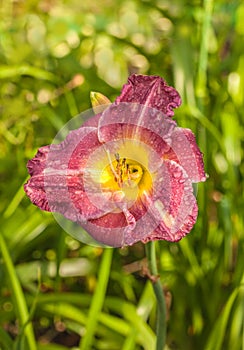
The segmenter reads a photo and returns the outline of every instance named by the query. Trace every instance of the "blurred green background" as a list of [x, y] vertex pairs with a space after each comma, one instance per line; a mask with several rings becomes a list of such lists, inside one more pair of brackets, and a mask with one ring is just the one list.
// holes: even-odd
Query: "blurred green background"
[[123, 249], [103, 250], [80, 243], [62, 231], [50, 213], [43, 212], [30, 203], [23, 190], [23, 184], [27, 178], [26, 161], [34, 156], [38, 147], [51, 143], [59, 129], [75, 115], [90, 107], [89, 91], [99, 91], [114, 101], [130, 73], [161, 75], [180, 92], [184, 104], [174, 113], [179, 126], [190, 127], [195, 133], [200, 147], [204, 154], [205, 167], [210, 179], [198, 186], [199, 218], [192, 232], [179, 243], [157, 242], [158, 267], [168, 300], [172, 299], [168, 317], [167, 350], [244, 350], [244, 281], [243, 178], [244, 168], [243, 163], [244, 41], [244, 5], [242, 1], [156, 0], [150, 1], [66, 0], [2, 0], [0, 18], [0, 210], [0, 349], [41, 350], [89, 349], [124, 350], [153, 350], [155, 345], [155, 301], [150, 282], [143, 274], [145, 252], [142, 244]]

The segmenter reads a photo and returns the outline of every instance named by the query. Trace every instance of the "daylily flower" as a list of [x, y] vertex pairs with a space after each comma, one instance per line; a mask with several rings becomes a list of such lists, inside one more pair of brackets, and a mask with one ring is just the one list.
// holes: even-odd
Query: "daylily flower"
[[133, 244], [139, 241], [162, 240], [177, 241], [190, 232], [196, 221], [198, 209], [192, 184], [206, 180], [202, 155], [196, 143], [194, 135], [191, 130], [178, 127], [176, 122], [172, 120], [173, 110], [181, 104], [180, 96], [175, 89], [167, 85], [163, 79], [157, 76], [132, 75], [115, 102], [107, 106], [76, 130], [71, 131], [62, 143], [41, 147], [35, 157], [27, 165], [31, 177], [25, 186], [25, 191], [33, 203], [43, 210], [61, 213], [64, 217], [81, 225], [96, 241], [110, 246], [119, 247]]

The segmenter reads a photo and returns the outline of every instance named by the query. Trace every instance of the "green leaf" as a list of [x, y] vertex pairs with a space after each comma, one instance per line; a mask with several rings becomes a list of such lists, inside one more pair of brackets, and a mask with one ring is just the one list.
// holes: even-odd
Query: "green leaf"
[[38, 79], [46, 80], [54, 83], [58, 83], [59, 79], [53, 74], [43, 69], [38, 68], [33, 66], [25, 65], [9, 66], [5, 66], [1, 65], [0, 68], [0, 79], [10, 79], [14, 77], [19, 76], [27, 75], [32, 77]]

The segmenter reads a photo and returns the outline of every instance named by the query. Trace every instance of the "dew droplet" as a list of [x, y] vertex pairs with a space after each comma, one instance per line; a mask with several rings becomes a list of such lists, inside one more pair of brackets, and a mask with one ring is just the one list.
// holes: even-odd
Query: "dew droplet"
[[182, 176], [182, 171], [178, 169], [176, 169], [173, 174], [174, 179], [175, 178], [178, 178]]
[[178, 182], [181, 184], [185, 183], [186, 179], [185, 178], [181, 178], [181, 180], [180, 178]]

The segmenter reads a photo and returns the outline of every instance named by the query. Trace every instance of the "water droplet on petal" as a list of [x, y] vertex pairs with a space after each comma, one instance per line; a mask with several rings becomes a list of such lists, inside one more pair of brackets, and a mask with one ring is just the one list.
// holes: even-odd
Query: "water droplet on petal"
[[180, 178], [178, 182], [181, 184], [185, 183], [186, 181], [186, 179], [185, 178], [181, 178], [181, 180]]
[[173, 174], [174, 179], [175, 178], [178, 178], [182, 176], [182, 171], [178, 169], [176, 169]]

